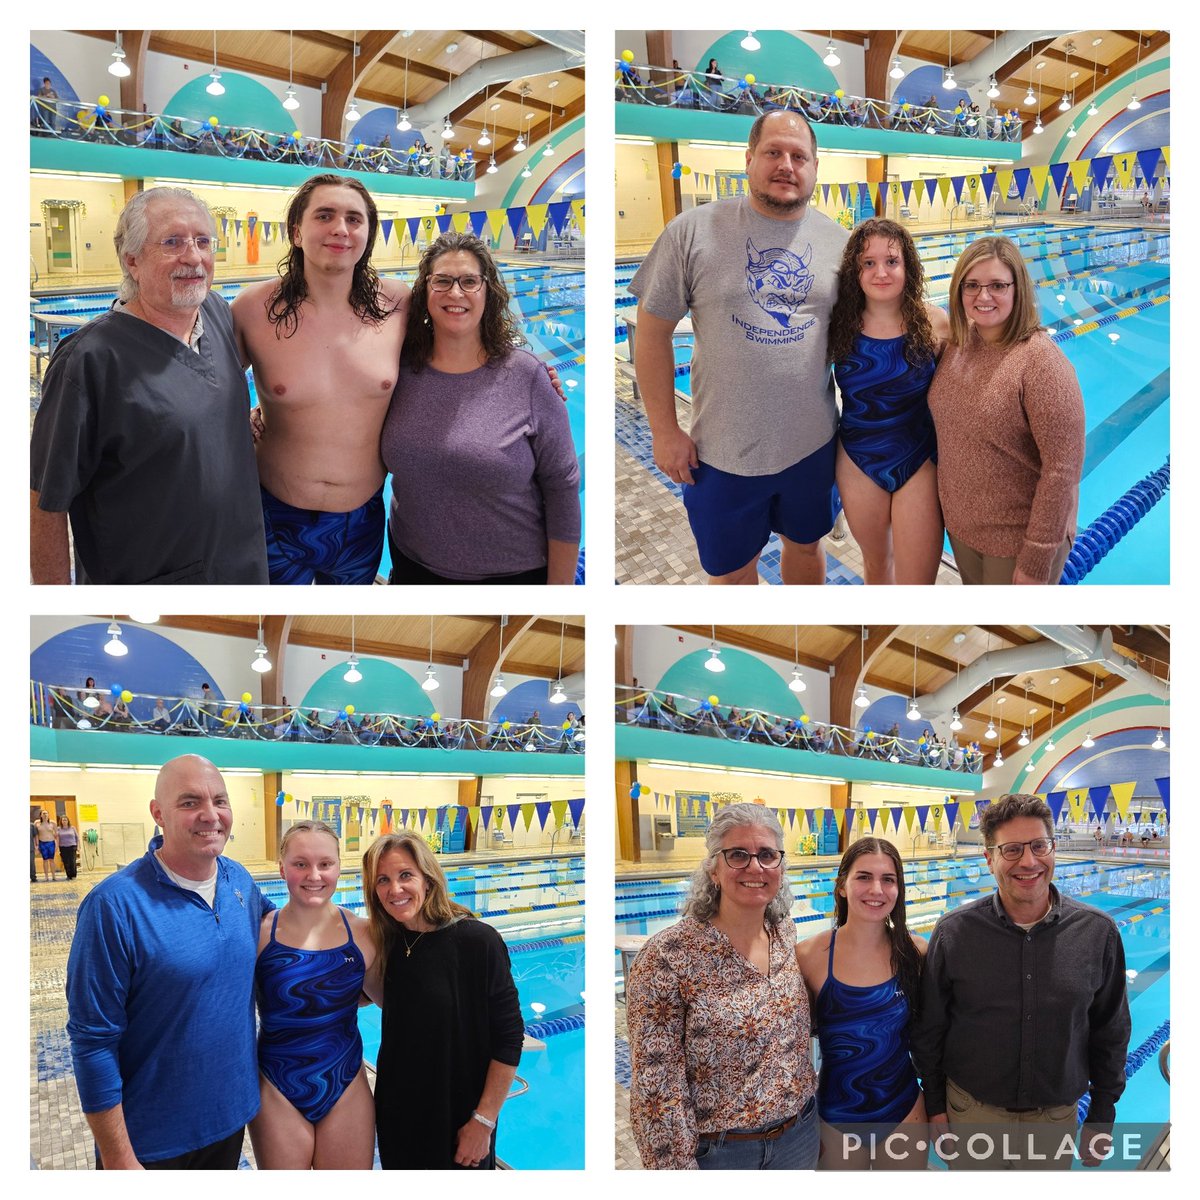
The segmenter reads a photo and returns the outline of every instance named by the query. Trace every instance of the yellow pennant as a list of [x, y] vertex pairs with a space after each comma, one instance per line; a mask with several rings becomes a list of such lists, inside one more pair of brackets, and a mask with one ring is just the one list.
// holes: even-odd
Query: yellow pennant
[[1088, 789], [1072, 789], [1067, 792], [1067, 799], [1072, 819], [1078, 822], [1083, 818], [1085, 805], [1088, 795]]
[[1133, 186], [1133, 174], [1136, 157], [1131, 154], [1118, 154], [1113, 156], [1112, 163], [1116, 172], [1117, 182], [1120, 188], [1127, 189]]
[[581, 199], [571, 201], [571, 210], [577, 226], [582, 234], [585, 233], [585, 201]]
[[1132, 797], [1136, 786], [1135, 782], [1110, 784], [1110, 791], [1119, 815], [1123, 821], [1127, 820]]
[[969, 829], [970, 823], [975, 811], [976, 803], [970, 800], [965, 800], [961, 802], [959, 810], [959, 822], [964, 832]]
[[937, 189], [943, 205], [947, 204], [951, 188], [951, 183], [948, 177], [943, 176], [938, 180]]
[[969, 198], [973, 204], [976, 200], [980, 185], [980, 180], [978, 175], [969, 175], [966, 180], [966, 186], [968, 190]]
[[551, 804], [551, 812], [556, 826], [560, 828], [565, 824], [567, 809], [567, 802], [563, 800], [561, 801], [553, 801]]
[[835, 822], [839, 835], [844, 831], [845, 817], [845, 810], [841, 808], [836, 808], [833, 810]]
[[1170, 170], [1170, 146], [1163, 146], [1161, 150], [1165, 163], [1165, 165], [1168, 171]]
[[1001, 200], [1006, 199], [1013, 180], [1013, 171], [1010, 169], [996, 171], [996, 185], [992, 196]]
[[903, 810], [906, 829], [911, 835], [915, 813], [915, 809], [911, 806], [905, 806]]
[[451, 225], [455, 232], [461, 234], [466, 232], [469, 225], [469, 213], [465, 212], [458, 212], [452, 215], [451, 221]]
[[546, 223], [548, 204], [526, 205], [526, 214], [534, 239], [539, 238]]
[[1030, 168], [1031, 177], [1035, 190], [1035, 196], [1040, 200], [1046, 185], [1049, 173], [1049, 165], [1043, 165], [1041, 166], [1035, 166]]
[[526, 803], [521, 805], [521, 814], [525, 826], [525, 830], [528, 834], [530, 828], [531, 822], [534, 816], [535, 807], [533, 803]]
[[1069, 171], [1073, 185], [1077, 194], [1081, 194], [1087, 186], [1090, 176], [1090, 161], [1080, 159], [1069, 163]]
[[487, 211], [488, 227], [491, 233], [493, 240], [499, 238], [503, 230], [506, 219], [506, 209], [491, 209]]
[[477, 831], [481, 813], [479, 806], [470, 806], [467, 810], [468, 819], [472, 832]]

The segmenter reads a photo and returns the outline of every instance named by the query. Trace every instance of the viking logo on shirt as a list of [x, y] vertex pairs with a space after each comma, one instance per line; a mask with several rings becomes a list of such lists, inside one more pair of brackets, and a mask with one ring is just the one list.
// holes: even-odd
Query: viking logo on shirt
[[801, 315], [801, 308], [808, 296], [814, 281], [814, 274], [807, 269], [813, 253], [811, 244], [801, 257], [784, 248], [770, 248], [760, 252], [755, 247], [752, 240], [748, 239], [746, 281], [749, 294], [756, 305], [784, 329], [790, 329], [811, 320]]

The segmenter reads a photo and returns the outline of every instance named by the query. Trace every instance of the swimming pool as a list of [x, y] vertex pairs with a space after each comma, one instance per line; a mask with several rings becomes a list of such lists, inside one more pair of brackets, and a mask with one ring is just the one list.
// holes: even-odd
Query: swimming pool
[[[558, 372], [567, 398], [566, 408], [581, 472], [580, 503], [584, 507], [585, 461], [585, 365], [584, 272], [577, 268], [566, 269], [546, 266], [504, 265], [500, 270], [510, 293], [510, 305], [530, 350]], [[89, 291], [36, 297], [31, 302], [31, 346], [33, 337], [33, 318], [41, 316], [79, 316], [91, 318], [111, 308], [116, 291]], [[213, 290], [229, 301], [245, 286], [239, 281], [215, 283]], [[411, 283], [416, 270], [380, 272]], [[385, 579], [390, 571], [390, 554], [385, 543], [380, 573]], [[385, 485], [385, 504], [391, 504], [390, 475]], [[256, 403], [252, 372], [248, 372], [252, 401]]]
[[[1125, 950], [1131, 1018], [1130, 1065], [1138, 1058], [1137, 1049], [1161, 1034], [1170, 1017], [1170, 870], [1163, 866], [1062, 858], [1055, 865], [1054, 882], [1061, 892], [1104, 911], [1117, 922]], [[905, 863], [906, 914], [910, 927], [927, 938], [938, 916], [964, 903], [991, 894], [995, 884], [982, 855], [953, 859], [931, 859]], [[654, 933], [678, 920], [678, 910], [687, 889], [687, 879], [618, 879], [616, 887], [617, 936]], [[1150, 1054], [1130, 1075], [1117, 1109], [1117, 1121], [1162, 1126], [1170, 1120], [1170, 1088], [1160, 1073], [1156, 1054]], [[797, 899], [792, 912], [801, 940], [827, 928], [833, 909], [832, 889], [837, 869], [832, 866], [788, 870], [788, 877]], [[621, 985], [619, 957], [614, 965], [614, 987]]]
[[[1042, 320], [1075, 368], [1085, 400], [1087, 443], [1080, 491], [1079, 528], [1086, 528], [1135, 485], [1169, 461], [1169, 412], [1170, 232], [1162, 229], [1109, 229], [1101, 226], [1036, 223], [997, 229], [1018, 244], [1033, 276]], [[1169, 495], [1162, 498], [1084, 578], [1085, 583], [1169, 583]], [[944, 307], [954, 264], [966, 244], [990, 231], [914, 235], [926, 271], [930, 298]], [[617, 352], [628, 355], [622, 310], [636, 302], [627, 289], [637, 264], [617, 265]], [[676, 391], [690, 397], [690, 338], [676, 346]]]
[[[513, 1095], [504, 1108], [497, 1141], [499, 1157], [512, 1168], [526, 1170], [583, 1168], [584, 1074], [584, 1002], [583, 857], [458, 864], [442, 859], [452, 898], [470, 908], [500, 931], [507, 945], [527, 1031], [545, 1046], [524, 1051], [517, 1073], [529, 1089]], [[372, 1005], [359, 1009], [359, 1027], [364, 1041], [364, 1060], [374, 1069], [380, 1039], [381, 1011]], [[334, 902], [365, 916], [360, 874], [344, 873]], [[260, 890], [280, 906], [288, 899], [282, 880], [259, 881]]]

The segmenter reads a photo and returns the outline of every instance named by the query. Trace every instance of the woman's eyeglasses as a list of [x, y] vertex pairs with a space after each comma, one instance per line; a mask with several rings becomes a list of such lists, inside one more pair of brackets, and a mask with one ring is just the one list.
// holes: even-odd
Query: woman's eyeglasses
[[1003, 296], [1009, 288], [1014, 286], [1014, 282], [1000, 282], [982, 283], [972, 280], [968, 280], [961, 285], [961, 290], [965, 295], [974, 296], [982, 291], [986, 291], [995, 296]]
[[742, 848], [732, 848], [719, 850], [728, 866], [734, 869], [743, 869], [748, 866], [752, 858], [756, 858], [762, 868], [769, 869], [778, 866], [784, 857], [783, 852], [772, 848], [762, 848], [754, 855]]
[[456, 276], [441, 274], [430, 275], [428, 282], [430, 290], [436, 292], [449, 292], [456, 282], [463, 293], [474, 293], [482, 287], [484, 280], [481, 276], [470, 274]]

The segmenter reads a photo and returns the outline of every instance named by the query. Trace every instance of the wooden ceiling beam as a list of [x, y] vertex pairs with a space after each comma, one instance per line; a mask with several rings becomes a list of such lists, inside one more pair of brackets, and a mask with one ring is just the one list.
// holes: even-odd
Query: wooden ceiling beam
[[[725, 645], [738, 648], [780, 659], [788, 660], [792, 659], [792, 654], [780, 646], [766, 639], [728, 627], [721, 627], [720, 641]], [[801, 651], [798, 660], [803, 665], [827, 675], [830, 665], [828, 661]], [[712, 641], [712, 632], [710, 626], [678, 625], [671, 625], [670, 628], [702, 638], [707, 641]]]

